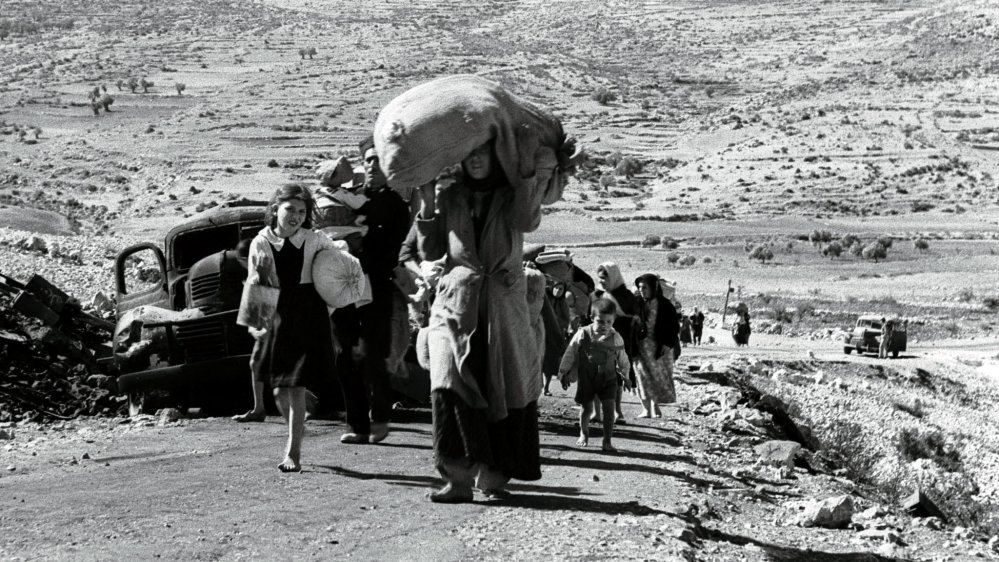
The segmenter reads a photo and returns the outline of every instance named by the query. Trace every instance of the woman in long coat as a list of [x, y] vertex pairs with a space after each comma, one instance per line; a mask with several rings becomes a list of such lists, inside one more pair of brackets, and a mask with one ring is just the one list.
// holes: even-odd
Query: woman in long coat
[[[536, 229], [540, 222], [541, 188], [531, 181], [521, 181], [522, 186], [514, 189], [504, 174], [490, 141], [465, 157], [453, 183], [442, 187], [438, 181], [436, 200], [433, 186], [422, 188], [423, 207], [417, 220], [418, 240], [424, 259], [435, 260], [446, 256], [445, 271], [439, 283], [428, 330], [436, 467], [448, 484], [430, 495], [431, 501], [449, 503], [472, 501], [474, 484], [490, 498], [507, 494], [503, 489], [509, 479], [536, 480], [542, 476], [540, 470], [537, 401], [542, 389], [542, 376], [533, 360], [538, 356], [527, 305], [523, 255], [523, 234]], [[524, 162], [533, 163], [538, 144], [535, 139], [531, 158], [521, 157], [521, 178], [531, 178], [534, 170], [523, 170]]]
[[641, 298], [638, 301], [638, 315], [644, 327], [644, 337], [638, 341], [638, 353], [634, 366], [637, 377], [639, 396], [643, 405], [642, 417], [656, 417], [661, 415], [658, 404], [676, 402], [676, 395], [673, 377], [673, 346], [678, 345], [678, 337], [679, 325], [675, 308], [671, 302], [664, 296], [657, 276], [651, 273], [643, 275], [636, 279], [635, 284]]

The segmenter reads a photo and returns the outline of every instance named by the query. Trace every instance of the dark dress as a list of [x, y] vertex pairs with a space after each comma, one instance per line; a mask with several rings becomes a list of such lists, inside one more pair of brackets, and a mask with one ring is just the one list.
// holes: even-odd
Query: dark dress
[[270, 329], [256, 342], [251, 360], [254, 373], [274, 388], [287, 387], [301, 387], [321, 382], [329, 373], [334, 362], [330, 320], [327, 311], [327, 306], [311, 283], [301, 283], [301, 279], [304, 256], [304, 245], [298, 249], [287, 239], [280, 250], [271, 245], [280, 291], [275, 315]]

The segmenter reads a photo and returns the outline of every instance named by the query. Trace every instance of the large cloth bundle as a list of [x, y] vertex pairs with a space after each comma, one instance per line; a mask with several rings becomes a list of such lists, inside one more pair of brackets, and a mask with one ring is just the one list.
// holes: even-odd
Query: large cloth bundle
[[312, 266], [313, 282], [316, 290], [331, 310], [341, 308], [356, 303], [361, 299], [367, 284], [359, 260], [345, 251], [338, 249], [321, 250], [315, 255]]
[[[477, 147], [495, 138], [495, 153], [507, 178], [515, 188], [525, 187], [526, 179], [546, 191], [542, 203], [549, 204], [560, 199], [567, 179], [556, 158], [566, 140], [560, 121], [548, 112], [510, 93], [496, 83], [474, 75], [454, 75], [419, 85], [401, 94], [384, 107], [375, 122], [374, 139], [381, 166], [391, 187], [417, 187], [435, 179], [442, 170], [461, 161]], [[525, 133], [535, 135], [541, 148], [536, 154], [534, 165], [521, 165], [518, 141]], [[533, 178], [521, 178], [520, 171], [534, 169], [536, 174]]]

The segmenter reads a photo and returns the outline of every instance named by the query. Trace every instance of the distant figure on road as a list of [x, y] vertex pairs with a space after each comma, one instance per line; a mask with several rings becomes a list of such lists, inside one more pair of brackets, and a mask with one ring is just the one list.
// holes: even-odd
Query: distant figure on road
[[744, 303], [740, 303], [737, 308], [737, 319], [733, 329], [733, 338], [737, 346], [748, 346], [749, 338], [751, 334], [751, 330], [750, 317], [748, 309]]
[[887, 359], [888, 357], [890, 343], [894, 333], [894, 324], [891, 320], [887, 320], [883, 316], [881, 319], [881, 336], [879, 344], [879, 353], [877, 357]]
[[692, 331], [692, 321], [688, 315], [685, 314], [681, 316], [680, 323], [680, 331], [679, 336], [681, 344], [685, 347], [685, 346], [693, 342]]
[[694, 345], [701, 345], [704, 324], [705, 318], [703, 313], [696, 307], [694, 309], [694, 313], [691, 318], [691, 324], [693, 340]]

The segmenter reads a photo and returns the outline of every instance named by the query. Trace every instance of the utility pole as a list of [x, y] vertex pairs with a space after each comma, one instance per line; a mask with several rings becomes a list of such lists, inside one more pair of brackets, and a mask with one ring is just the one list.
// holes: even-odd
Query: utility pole
[[728, 287], [726, 293], [725, 304], [723, 309], [722, 328], [724, 328], [725, 324], [725, 319], [727, 312], [727, 308], [729, 300], [729, 296], [733, 291], [731, 278], [728, 282]]

